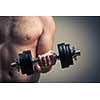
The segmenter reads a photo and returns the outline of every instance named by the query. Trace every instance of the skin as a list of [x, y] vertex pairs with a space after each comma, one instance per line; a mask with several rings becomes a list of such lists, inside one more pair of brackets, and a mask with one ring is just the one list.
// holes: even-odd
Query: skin
[[[10, 17], [0, 17], [0, 82], [38, 82], [38, 81], [40, 77], [40, 73], [46, 73], [51, 70], [52, 66], [53, 65], [54, 65], [56, 61], [54, 56], [54, 52], [52, 51], [53, 45], [54, 36], [55, 30], [55, 24], [53, 18], [49, 16], [36, 17], [30, 16], [22, 16], [18, 17], [14, 16], [12, 17], [8, 16]], [[16, 60], [14, 59], [17, 58], [19, 53], [27, 50], [31, 50], [32, 54], [33, 59], [34, 58], [38, 57], [39, 59], [39, 65], [38, 63], [35, 67], [35, 74], [33, 75], [28, 76], [25, 74], [23, 75], [20, 70], [19, 73], [16, 68], [13, 68], [9, 65]]]

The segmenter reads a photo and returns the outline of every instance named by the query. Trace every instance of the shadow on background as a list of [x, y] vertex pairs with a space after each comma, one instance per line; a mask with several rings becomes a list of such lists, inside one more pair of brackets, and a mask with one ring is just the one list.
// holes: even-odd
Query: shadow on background
[[61, 69], [60, 63], [58, 60], [57, 62], [53, 69], [48, 73], [46, 74], [42, 74], [40, 80], [40, 82], [71, 82], [69, 83], [76, 82], [100, 82], [100, 53], [99, 55], [100, 47], [100, 17], [64, 17], [66, 16], [62, 17], [58, 16], [60, 17], [54, 17], [54, 18], [56, 25], [56, 29], [54, 45], [54, 51], [57, 52], [57, 46], [56, 48], [57, 43], [66, 42], [66, 43], [70, 43], [71, 45], [76, 47], [76, 48], [81, 50], [81, 57], [78, 57], [78, 60], [73, 63], [75, 64], [69, 67], [71, 68]]

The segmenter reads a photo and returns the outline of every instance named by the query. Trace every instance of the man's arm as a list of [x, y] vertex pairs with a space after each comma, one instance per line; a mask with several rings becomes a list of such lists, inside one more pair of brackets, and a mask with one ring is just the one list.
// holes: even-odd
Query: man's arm
[[[37, 48], [36, 52], [38, 58], [38, 55], [42, 55], [47, 53], [48, 52], [53, 49], [54, 36], [55, 30], [55, 25], [54, 21], [52, 17], [43, 17], [39, 18], [41, 19], [43, 26], [43, 31], [39, 39], [37, 45], [38, 43]], [[49, 71], [51, 68], [51, 66], [46, 67], [44, 70], [42, 67], [42, 72], [44, 72], [44, 73]]]

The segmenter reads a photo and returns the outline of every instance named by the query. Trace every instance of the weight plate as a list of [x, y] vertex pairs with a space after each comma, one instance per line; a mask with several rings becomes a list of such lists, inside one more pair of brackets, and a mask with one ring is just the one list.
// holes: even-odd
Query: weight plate
[[58, 47], [59, 56], [61, 63], [62, 68], [70, 67], [69, 66], [68, 59], [68, 55], [66, 50], [65, 43], [62, 43], [57, 45]]
[[70, 46], [71, 45], [67, 44], [65, 45], [68, 55], [68, 61], [69, 65], [73, 65], [73, 60], [71, 51]]
[[19, 65], [21, 69], [22, 74], [25, 74], [26, 72], [26, 71], [24, 67], [24, 59], [23, 54], [19, 54], [19, 59], [20, 65]]
[[23, 53], [19, 55], [20, 57], [19, 56], [20, 60], [19, 58], [20, 62], [20, 65], [22, 73], [23, 74], [25, 74], [30, 75], [34, 73], [32, 61], [32, 56], [30, 51], [28, 50], [29, 51], [24, 51]]

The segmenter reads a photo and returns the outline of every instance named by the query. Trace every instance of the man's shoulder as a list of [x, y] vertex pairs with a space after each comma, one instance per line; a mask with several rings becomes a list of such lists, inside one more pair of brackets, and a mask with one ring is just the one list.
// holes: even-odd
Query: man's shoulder
[[52, 16], [40, 16], [41, 21], [45, 24], [54, 24], [54, 20]]
[[55, 29], [55, 22], [53, 17], [49, 16], [41, 16], [40, 18], [42, 22], [44, 29], [47, 31], [54, 33]]

